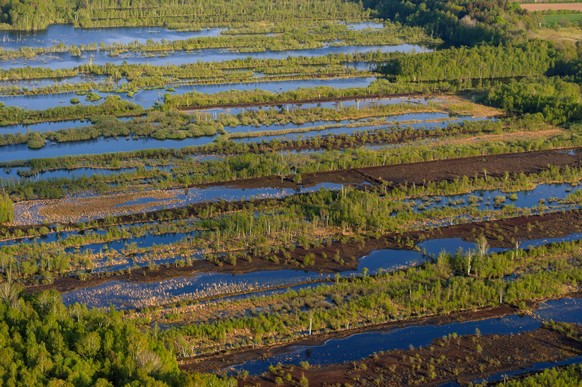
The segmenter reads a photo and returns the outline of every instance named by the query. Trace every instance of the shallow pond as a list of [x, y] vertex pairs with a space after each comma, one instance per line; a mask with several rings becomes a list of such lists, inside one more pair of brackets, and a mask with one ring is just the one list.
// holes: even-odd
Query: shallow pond
[[354, 22], [352, 23], [347, 23], [345, 24], [349, 27], [347, 28], [351, 30], [359, 31], [367, 29], [381, 29], [385, 26], [381, 23], [377, 22]]
[[184, 190], [176, 190], [172, 192], [175, 194], [170, 197], [161, 199], [157, 198], [144, 196], [136, 200], [132, 200], [116, 205], [115, 209], [125, 212], [133, 206], [137, 204], [148, 204], [147, 211], [154, 211], [163, 209], [184, 207], [190, 205], [200, 203], [220, 201], [247, 201], [255, 199], [276, 198], [281, 198], [298, 194], [316, 192], [322, 189], [333, 190], [338, 190], [342, 188], [341, 184], [323, 182], [310, 187], [288, 188], [274, 188], [270, 187], [252, 188], [240, 188], [227, 185], [211, 186], [202, 188], [194, 187], [189, 189], [183, 194]]
[[350, 68], [361, 71], [377, 71], [379, 66], [381, 65], [381, 63], [371, 62], [346, 62], [342, 63], [345, 67]]
[[288, 129], [295, 129], [318, 126], [328, 125], [332, 125], [337, 124], [337, 125], [346, 124], [352, 121], [343, 121], [339, 122], [329, 121], [316, 121], [303, 124], [297, 124], [291, 123], [279, 125], [278, 124], [272, 125], [265, 125], [255, 126], [241, 125], [233, 127], [225, 127], [225, 130], [229, 133], [250, 133], [266, 131], [280, 131]]
[[13, 87], [19, 87], [25, 89], [30, 89], [44, 87], [91, 82], [98, 83], [108, 80], [108, 76], [96, 75], [86, 75], [84, 74], [72, 77], [54, 78], [49, 78], [26, 80], [4, 80], [0, 81], [0, 87], [4, 86]]
[[[435, 257], [442, 252], [452, 255], [461, 250], [466, 251], [470, 250], [474, 251], [478, 251], [478, 247], [476, 242], [466, 241], [460, 238], [441, 238], [423, 241], [417, 245], [427, 255]], [[533, 240], [520, 241], [519, 248], [522, 249], [526, 249], [554, 243], [565, 242], [572, 242], [582, 239], [582, 233], [573, 233], [562, 237], [549, 238], [531, 239]], [[502, 252], [511, 250], [510, 248], [488, 247], [486, 252], [493, 253]]]
[[5, 146], [0, 148], [0, 163], [19, 160], [24, 160], [88, 154], [97, 154], [135, 151], [154, 148], [175, 149], [179, 149], [188, 146], [193, 146], [209, 144], [214, 140], [215, 136], [208, 136], [206, 137], [189, 138], [182, 140], [158, 140], [151, 138], [141, 138], [137, 139], [124, 137], [118, 138], [102, 138], [88, 141], [65, 143], [49, 143], [43, 148], [36, 150], [29, 149], [26, 144]]
[[129, 52], [118, 56], [109, 56], [108, 52], [99, 51], [83, 53], [82, 57], [74, 57], [67, 53], [60, 53], [41, 55], [32, 60], [23, 59], [7, 60], [0, 63], [0, 68], [4, 69], [26, 67], [26, 66], [57, 69], [76, 67], [91, 62], [96, 65], [103, 65], [108, 63], [119, 64], [125, 62], [129, 64], [148, 64], [156, 66], [169, 65], [178, 65], [196, 62], [220, 62], [251, 57], [259, 59], [284, 59], [288, 57], [309, 56], [324, 56], [334, 54], [348, 54], [378, 52], [427, 52], [432, 50], [419, 45], [401, 44], [402, 45], [382, 46], [325, 46], [320, 48], [297, 50], [256, 52], [235, 52], [227, 50], [213, 49], [206, 49], [190, 52], [173, 52], [152, 56], [144, 56], [140, 53]]
[[552, 300], [542, 303], [534, 312], [535, 316], [545, 321], [551, 320], [563, 322], [567, 323], [582, 324], [582, 314], [581, 310], [582, 306], [582, 299], [578, 298], [565, 298], [558, 300]]
[[179, 195], [180, 199], [185, 200], [187, 204], [190, 204], [220, 200], [221, 201], [246, 201], [251, 199], [270, 198], [279, 198], [297, 194], [316, 192], [322, 189], [333, 190], [338, 190], [342, 188], [343, 184], [329, 183], [324, 182], [308, 187], [300, 187], [299, 189], [287, 188], [239, 188], [228, 186], [214, 186], [203, 188], [193, 188], [189, 189], [187, 195]]
[[[61, 231], [57, 232], [53, 231], [47, 234], [37, 237], [29, 237], [25, 238], [0, 241], [0, 247], [13, 245], [18, 244], [22, 244], [35, 243], [39, 244], [44, 243], [50, 243], [55, 242], [68, 237], [80, 234], [76, 231]], [[103, 235], [107, 232], [104, 230], [96, 230], [91, 232]]]
[[223, 29], [217, 28], [189, 32], [172, 30], [159, 27], [127, 27], [78, 29], [70, 25], [50, 25], [46, 30], [33, 32], [18, 32], [10, 31], [0, 32], [0, 47], [7, 49], [19, 49], [25, 47], [38, 47], [46, 48], [61, 44], [68, 46], [73, 45], [86, 45], [103, 43], [107, 45], [115, 44], [129, 44], [135, 42], [145, 44], [148, 40], [153, 42], [182, 40], [199, 37], [210, 37], [219, 36]]
[[[21, 177], [18, 171], [28, 172], [30, 168], [22, 167], [17, 167], [0, 169], [0, 181], [4, 181], [26, 179], [32, 181], [36, 181], [58, 179], [72, 179], [87, 178], [95, 176], [110, 176], [128, 173], [133, 173], [142, 168], [147, 171], [157, 170], [158, 171], [172, 173], [172, 165], [165, 166], [146, 166], [126, 168], [111, 169], [103, 168], [85, 168], [61, 169], [39, 172], [33, 175]], [[200, 162], [207, 160], [203, 157], [191, 157], [192, 160], [197, 160]], [[208, 159], [210, 160], [219, 158], [214, 156], [209, 156]]]
[[[236, 115], [250, 111], [274, 109], [281, 112], [301, 109], [322, 108], [328, 108], [365, 107], [379, 105], [412, 104], [417, 104], [426, 105], [430, 102], [436, 102], [439, 98], [405, 97], [387, 97], [385, 98], [367, 98], [351, 99], [339, 101], [329, 101], [306, 103], [293, 103], [273, 105], [261, 105], [241, 107], [232, 107], [190, 110], [193, 112], [201, 112], [213, 114], [215, 116], [222, 113]], [[368, 85], [373, 82], [376, 78], [372, 77], [366, 78], [356, 78], [337, 80], [345, 82], [352, 82], [359, 79], [369, 81]], [[321, 83], [325, 80], [312, 80], [309, 82], [317, 82], [317, 84], [309, 84], [307, 87], [327, 86]], [[351, 87], [361, 87], [359, 86], [348, 86]]]
[[66, 251], [70, 253], [74, 252], [77, 253], [96, 253], [102, 251], [114, 251], [123, 252], [123, 250], [128, 248], [128, 245], [133, 245], [137, 248], [148, 248], [157, 245], [166, 245], [178, 242], [186, 238], [198, 235], [199, 231], [191, 231], [193, 232], [179, 233], [170, 233], [158, 235], [148, 234], [142, 236], [129, 239], [122, 239], [109, 242], [91, 244], [76, 248], [67, 248]]
[[[129, 207], [139, 204], [153, 204], [148, 211], [164, 208], [181, 207], [196, 203], [218, 201], [236, 201], [251, 200], [257, 198], [280, 198], [296, 194], [316, 192], [322, 189], [333, 190], [340, 190], [343, 185], [332, 183], [322, 183], [309, 187], [301, 187], [297, 189], [287, 188], [239, 188], [228, 186], [214, 186], [202, 188], [190, 188], [186, 194], [181, 190], [175, 190], [175, 195], [168, 198], [160, 199], [146, 196], [138, 199], [128, 201], [115, 206], [117, 208]], [[149, 247], [155, 244], [167, 244], [175, 242], [186, 236], [194, 234], [167, 233], [169, 234], [149, 235], [128, 239], [122, 239], [111, 242], [100, 243], [82, 246], [80, 250], [84, 252], [90, 249], [96, 252], [108, 245], [108, 249], [121, 250], [127, 243], [136, 242], [139, 247]], [[28, 238], [5, 241], [0, 241], [0, 246], [10, 245], [22, 243], [44, 243], [53, 242], [77, 234], [76, 231], [53, 233], [37, 238]], [[91, 233], [96, 232], [104, 235], [106, 230], [100, 229], [96, 231], [87, 231]], [[140, 224], [134, 224], [120, 227], [133, 227]], [[66, 173], [66, 171], [52, 171], [60, 173]], [[72, 248], [67, 251], [73, 251], [76, 249]], [[174, 202], [168, 205], [168, 201]], [[85, 171], [90, 169], [79, 169]]]
[[[197, 298], [215, 296], [236, 292], [254, 292], [274, 287], [284, 287], [312, 281], [319, 282], [333, 279], [334, 274], [297, 270], [275, 270], [271, 271], [259, 271], [236, 275], [216, 273], [201, 273], [191, 277], [179, 278], [144, 284], [119, 281], [111, 281], [95, 287], [72, 291], [63, 294], [63, 299], [65, 303], [83, 302], [90, 306], [103, 307], [113, 305], [117, 308], [133, 308], [147, 305], [153, 298], [167, 302], [179, 298]], [[340, 273], [343, 277], [361, 274], [365, 267], [370, 274], [376, 273], [380, 270], [389, 271], [421, 263], [425, 260], [420, 253], [406, 250], [394, 250], [388, 249], [375, 251], [359, 260], [357, 270], [344, 271]]]
[[[578, 298], [565, 298], [558, 300], [553, 300], [542, 303], [534, 313], [535, 316], [545, 321], [551, 320], [568, 323], [582, 324], [582, 317], [581, 308], [582, 300]], [[473, 381], [474, 384], [484, 384], [502, 382], [507, 379], [534, 372], [541, 371], [545, 369], [564, 366], [574, 364], [578, 364], [582, 362], [582, 355], [554, 362], [542, 362], [536, 363], [530, 366], [520, 368], [515, 370], [499, 372]]]
[[[73, 179], [86, 178], [94, 176], [110, 176], [125, 173], [133, 173], [137, 171], [137, 168], [106, 169], [90, 168], [63, 169], [41, 172], [31, 176], [23, 177], [18, 174], [19, 170], [27, 170], [27, 168], [13, 168], [9, 169], [0, 169], [0, 181], [18, 180], [25, 179], [29, 181], [38, 181], [56, 179]], [[167, 168], [160, 168], [160, 170], [167, 170]]]
[[[342, 338], [327, 340], [324, 344], [309, 346], [291, 346], [283, 353], [264, 359], [251, 360], [241, 364], [230, 367], [225, 371], [234, 372], [247, 371], [254, 376], [267, 371], [269, 366], [280, 363], [284, 365], [297, 365], [306, 360], [311, 366], [320, 366], [364, 359], [377, 352], [406, 349], [412, 346], [416, 348], [429, 345], [435, 340], [454, 333], [458, 335], [473, 335], [478, 329], [482, 335], [509, 335], [532, 331], [541, 327], [542, 323], [539, 319], [527, 316], [508, 315], [503, 317], [486, 319], [477, 321], [457, 322], [440, 325], [428, 324], [365, 332], [352, 335]], [[542, 318], [546, 320], [563, 321], [573, 320], [560, 312], [560, 305], [568, 303], [570, 299], [550, 302], [556, 306], [554, 310], [545, 314]], [[570, 312], [577, 316], [578, 320], [582, 319], [582, 306], [581, 302], [575, 302], [571, 307]], [[539, 308], [544, 310], [546, 304], [542, 304]]]
[[72, 120], [70, 121], [46, 122], [34, 124], [22, 125], [24, 124], [16, 125], [4, 126], [0, 126], [0, 135], [7, 134], [14, 134], [32, 132], [41, 132], [39, 133], [49, 132], [86, 126], [91, 125], [91, 121], [79, 120]]
[[[467, 121], [473, 121], [484, 120], [484, 118], [466, 117], [455, 117], [432, 122], [421, 122], [409, 121], [415, 123], [407, 123], [407, 121], [398, 121], [388, 122], [386, 126], [372, 125], [354, 126], [356, 127], [344, 126], [331, 128], [320, 130], [307, 131], [296, 133], [271, 134], [261, 136], [234, 138], [231, 140], [235, 142], [254, 143], [258, 143], [275, 139], [295, 140], [300, 139], [307, 139], [321, 136], [334, 135], [349, 135], [360, 132], [368, 131], [383, 130], [387, 128], [407, 128], [423, 130], [429, 130], [433, 129], [444, 128], [451, 124], [460, 123]], [[434, 113], [425, 113], [426, 116]]]
[[59, 179], [76, 179], [84, 177], [99, 176], [108, 176], [115, 175], [123, 173], [131, 173], [136, 172], [137, 168], [106, 169], [87, 168], [76, 168], [78, 169], [64, 170], [56, 170], [43, 172], [30, 177], [30, 179], [36, 181], [40, 180]]
[[96, 94], [100, 95], [101, 99], [91, 101], [87, 99], [85, 95], [79, 95], [73, 92], [68, 92], [66, 93], [54, 93], [50, 94], [28, 95], [6, 96], [0, 96], [0, 102], [7, 106], [18, 107], [24, 109], [44, 110], [46, 109], [65, 106], [72, 106], [71, 100], [74, 99], [78, 100], [78, 105], [84, 105], [91, 106], [100, 105], [108, 95], [119, 95], [126, 100], [128, 98], [121, 94], [112, 93], [94, 92]]
[[[163, 103], [165, 94], [171, 94], [180, 95], [192, 92], [209, 93], [215, 93], [233, 90], [264, 90], [274, 92], [281, 92], [306, 88], [318, 87], [349, 88], [362, 88], [367, 87], [377, 78], [373, 77], [357, 78], [319, 79], [284, 81], [239, 83], [210, 85], [189, 85], [173, 87], [173, 91], [167, 91], [163, 89], [154, 89], [142, 90], [136, 93], [131, 97], [123, 93], [94, 92], [102, 97], [97, 101], [88, 101], [85, 95], [79, 95], [75, 92], [22, 96], [0, 96], [0, 102], [8, 106], [40, 110], [63, 106], [71, 106], [71, 99], [76, 98], [80, 105], [100, 105], [108, 95], [117, 96], [146, 108], [151, 108], [157, 103]], [[0, 135], [3, 130], [0, 126]]]
[[[93, 306], [106, 306], [110, 303], [119, 308], [134, 308], [144, 306], [151, 302], [152, 298], [168, 300], [172, 299], [228, 296], [229, 293], [251, 293], [255, 295], [265, 295], [272, 287], [284, 288], [307, 282], [330, 281], [336, 275], [329, 273], [318, 273], [300, 270], [276, 270], [274, 271], [262, 271], [236, 275], [212, 273], [201, 273], [192, 277], [186, 277], [145, 284], [112, 281], [95, 287], [71, 291], [63, 295], [66, 303], [83, 302]], [[386, 271], [395, 270], [421, 264], [425, 259], [423, 253], [418, 251], [406, 250], [383, 249], [374, 251], [358, 260], [358, 269], [340, 272], [341, 277], [360, 275], [366, 270], [370, 274], [376, 274], [381, 270]], [[419, 244], [420, 248], [431, 254], [435, 255], [444, 250], [454, 254], [459, 249], [476, 249], [476, 244], [455, 238], [430, 240]], [[531, 246], [566, 241], [579, 240], [582, 236], [582, 232], [559, 238], [526, 241], [523, 246]], [[165, 238], [170, 243], [178, 239], [179, 234], [158, 237]], [[122, 249], [127, 240], [115, 242], [116, 248]], [[489, 249], [488, 253], [509, 250], [507, 249]], [[118, 269], [130, 267], [131, 261]], [[96, 244], [91, 248], [100, 248]]]
[[[433, 239], [422, 242], [418, 244], [418, 247], [429, 256], [438, 256], [442, 252], [452, 255], [461, 250], [466, 251], [470, 250], [477, 251], [477, 243], [466, 241], [460, 238], [441, 238], [437, 239]], [[500, 248], [488, 248], [488, 252], [501, 252], [507, 250]]]
[[[131, 283], [120, 281], [111, 281], [93, 288], [81, 289], [63, 294], [66, 303], [82, 302], [94, 306], [107, 306], [111, 304], [118, 308], [133, 308], [147, 306], [153, 299], [176, 300], [184, 297], [191, 299], [210, 297], [226, 296], [230, 293], [248, 293], [247, 295], [231, 296], [235, 298], [270, 294], [274, 287], [285, 288], [308, 282], [313, 283], [304, 286], [314, 286], [319, 282], [332, 280], [336, 274], [326, 273], [318, 273], [300, 270], [277, 270], [273, 271], [261, 271], [235, 275], [215, 273], [203, 273], [190, 277], [179, 278], [148, 284]], [[342, 277], [360, 275], [365, 271], [370, 274], [375, 274], [381, 271], [392, 271], [424, 263], [425, 259], [421, 252], [408, 250], [383, 249], [374, 251], [358, 260], [358, 269], [339, 272]], [[477, 245], [455, 238], [448, 239], [436, 239], [424, 242], [418, 245], [429, 253], [436, 254], [444, 250], [454, 254], [458, 249], [475, 249]], [[582, 238], [582, 232], [559, 238], [527, 241], [524, 245], [529, 246], [566, 241], [578, 240]], [[550, 309], [554, 306], [550, 303], [547, 309], [540, 308], [540, 313], [557, 313]], [[119, 270], [132, 266], [131, 262], [124, 265], [120, 263], [114, 267]], [[487, 253], [505, 251], [509, 249], [491, 248]], [[563, 315], [578, 316], [573, 318], [582, 318], [582, 314], [577, 315], [567, 312]], [[118, 248], [123, 248], [124, 241], [115, 242]], [[166, 240], [172, 242], [171, 234]], [[579, 306], [571, 304], [571, 309]], [[173, 234], [175, 239], [179, 234]], [[546, 318], [540, 314], [540, 318]]]
[[361, 360], [370, 356], [377, 352], [406, 349], [411, 346], [418, 347], [429, 345], [435, 340], [454, 333], [461, 335], [473, 335], [478, 328], [483, 335], [507, 335], [530, 331], [541, 327], [541, 323], [534, 318], [511, 315], [506, 317], [441, 325], [415, 325], [403, 328], [398, 328], [360, 333], [337, 339], [331, 339], [320, 345], [290, 347], [283, 353], [264, 359], [253, 360], [227, 368], [223, 371], [234, 372], [248, 371], [252, 375], [258, 375], [267, 371], [270, 365], [275, 365], [280, 363], [284, 365], [298, 365], [306, 360], [311, 366], [323, 366], [338, 363]]
[[[126, 100], [136, 103], [146, 108], [152, 107], [156, 102], [163, 103], [165, 93], [179, 95], [194, 92], [211, 94], [234, 90], [240, 91], [251, 90], [264, 90], [272, 92], [283, 92], [303, 88], [326, 87], [331, 87], [339, 89], [346, 88], [363, 88], [367, 87], [377, 79], [374, 77], [364, 77], [362, 78], [319, 79], [283, 81], [261, 82], [253, 82], [226, 84], [190, 85], [173, 87], [174, 91], [170, 92], [156, 89], [152, 90], [144, 90], [137, 93], [132, 97], [122, 96]], [[236, 114], [232, 111], [231, 114]]]
[[431, 209], [447, 207], [452, 208], [457, 208], [469, 206], [476, 208], [482, 211], [498, 209], [509, 205], [519, 208], [533, 208], [542, 204], [545, 206], [552, 206], [553, 202], [566, 198], [570, 194], [580, 188], [580, 185], [562, 184], [539, 184], [534, 189], [515, 192], [504, 192], [500, 190], [480, 190], [465, 194], [444, 196], [434, 196], [408, 201], [413, 204], [416, 211], [423, 211]]

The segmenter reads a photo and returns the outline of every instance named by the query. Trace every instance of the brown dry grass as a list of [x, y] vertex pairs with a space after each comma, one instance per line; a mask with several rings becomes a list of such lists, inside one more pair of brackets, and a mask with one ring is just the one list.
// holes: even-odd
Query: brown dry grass
[[502, 110], [476, 103], [473, 102], [463, 97], [451, 95], [438, 96], [439, 100], [438, 105], [444, 109], [452, 113], [464, 115], [468, 115], [474, 117], [492, 117], [499, 116], [503, 114]]
[[582, 29], [575, 27], [570, 27], [568, 28], [561, 28], [556, 30], [548, 28], [538, 29], [529, 33], [529, 36], [534, 39], [541, 39], [548, 40], [556, 42], [569, 42], [574, 43], [578, 41], [582, 41]]
[[[157, 190], [155, 191], [138, 192], [80, 198], [69, 198], [53, 200], [31, 201], [16, 203], [20, 207], [28, 207], [27, 211], [20, 211], [24, 214], [28, 214], [19, 219], [15, 219], [15, 224], [28, 224], [33, 223], [38, 216], [42, 217], [44, 221], [65, 223], [72, 222], [77, 222], [84, 218], [92, 219], [105, 217], [109, 215], [120, 215], [130, 213], [146, 212], [149, 208], [159, 206], [168, 206], [176, 202], [175, 196], [178, 192], [174, 190], [167, 191]], [[119, 206], [127, 202], [145, 198], [152, 198], [157, 200], [154, 202], [124, 206]]]
[[476, 137], [462, 138], [453, 140], [449, 139], [443, 140], [436, 143], [438, 146], [439, 143], [451, 145], [465, 145], [483, 142], [496, 142], [522, 140], [539, 139], [544, 139], [556, 136], [564, 133], [564, 129], [555, 128], [533, 132], [525, 131], [521, 131], [508, 133], [484, 135]]

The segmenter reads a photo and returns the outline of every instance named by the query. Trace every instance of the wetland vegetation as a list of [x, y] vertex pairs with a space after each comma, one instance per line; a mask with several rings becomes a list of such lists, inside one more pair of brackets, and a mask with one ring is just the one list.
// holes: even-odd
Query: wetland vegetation
[[575, 42], [578, 16], [570, 10], [535, 13], [515, 2], [340, 0], [230, 1], [168, 0], [140, 1], [0, 0], [0, 287], [1, 383], [9, 385], [262, 385], [419, 385], [504, 383], [516, 385], [579, 384], [582, 355], [580, 295], [582, 244], [582, 117], [580, 77], [581, 49]]

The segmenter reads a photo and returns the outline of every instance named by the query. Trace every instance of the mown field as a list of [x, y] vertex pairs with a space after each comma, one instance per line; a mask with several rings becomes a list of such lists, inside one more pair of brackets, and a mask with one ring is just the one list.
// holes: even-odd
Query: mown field
[[582, 3], [570, 2], [572, 3], [538, 3], [534, 4], [530, 3], [525, 3], [519, 4], [523, 9], [534, 12], [537, 11], [560, 10], [575, 11], [582, 11]]

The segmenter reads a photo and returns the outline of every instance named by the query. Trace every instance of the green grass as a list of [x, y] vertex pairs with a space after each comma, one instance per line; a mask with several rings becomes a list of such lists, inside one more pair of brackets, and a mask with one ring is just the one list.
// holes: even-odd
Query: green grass
[[550, 26], [557, 25], [566, 26], [578, 24], [582, 23], [582, 13], [572, 12], [574, 13], [562, 14], [552, 14], [544, 15], [544, 19], [543, 24], [545, 26]]

